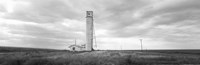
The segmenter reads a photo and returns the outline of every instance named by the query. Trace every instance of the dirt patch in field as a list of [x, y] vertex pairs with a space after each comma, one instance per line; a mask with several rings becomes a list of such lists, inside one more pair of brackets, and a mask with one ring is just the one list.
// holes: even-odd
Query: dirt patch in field
[[156, 55], [138, 55], [138, 57], [143, 58], [155, 58], [164, 57], [166, 56]]
[[106, 56], [117, 57], [121, 56], [132, 55], [136, 55], [136, 53], [129, 53], [119, 52], [115, 51], [117, 52], [113, 51], [115, 52], [111, 51], [95, 51], [91, 52], [86, 52], [77, 54], [77, 55], [90, 56], [98, 56], [96, 57], [101, 56], [99, 57]]
[[154, 53], [139, 52], [131, 52], [133, 53], [126, 52], [122, 51], [124, 52], [114, 51], [94, 51], [90, 52], [80, 52], [71, 54], [67, 54], [63, 53], [64, 54], [60, 53], [62, 54], [57, 54], [53, 56], [49, 57], [50, 58], [59, 58], [60, 57], [64, 58], [67, 57], [65, 58], [72, 56], [86, 56], [101, 57], [121, 57], [130, 55], [131, 56], [141, 58], [155, 58], [164, 57], [166, 56]]

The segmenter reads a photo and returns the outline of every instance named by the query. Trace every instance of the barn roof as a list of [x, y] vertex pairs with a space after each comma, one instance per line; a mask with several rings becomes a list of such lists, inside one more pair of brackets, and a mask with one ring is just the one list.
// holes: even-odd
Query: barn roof
[[75, 47], [84, 48], [84, 47], [77, 45], [73, 44], [75, 45], [70, 45], [69, 48], [71, 47]]

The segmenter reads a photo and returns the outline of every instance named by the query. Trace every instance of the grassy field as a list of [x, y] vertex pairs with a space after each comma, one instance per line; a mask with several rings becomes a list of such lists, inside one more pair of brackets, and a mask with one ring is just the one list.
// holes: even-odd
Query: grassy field
[[192, 64], [190, 65], [196, 64], [200, 64], [200, 50], [150, 50], [146, 51], [132, 50], [104, 50], [100, 51], [84, 52], [72, 52], [64, 50], [43, 49], [27, 48], [22, 48], [4, 47], [0, 47], [0, 65], [177, 65]]

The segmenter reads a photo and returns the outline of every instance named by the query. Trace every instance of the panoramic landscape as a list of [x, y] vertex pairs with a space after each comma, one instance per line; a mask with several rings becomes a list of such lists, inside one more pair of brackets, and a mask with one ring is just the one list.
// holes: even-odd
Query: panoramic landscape
[[0, 0], [0, 65], [200, 65], [200, 21], [200, 0]]

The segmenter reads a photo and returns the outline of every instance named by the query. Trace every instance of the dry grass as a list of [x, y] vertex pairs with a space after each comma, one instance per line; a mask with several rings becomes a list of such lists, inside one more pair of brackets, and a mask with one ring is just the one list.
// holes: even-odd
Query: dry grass
[[174, 51], [171, 53], [168, 51], [164, 53], [164, 51], [161, 52], [157, 51], [148, 51], [143, 52], [137, 51], [102, 51], [84, 52], [78, 52], [60, 51], [39, 51], [41, 52], [35, 51], [31, 51], [33, 52], [8, 52], [0, 54], [0, 65], [150, 65], [171, 64], [177, 65], [184, 64], [200, 64], [199, 59], [200, 61], [200, 56], [194, 53], [194, 52], [191, 54], [189, 54], [187, 50], [187, 54], [183, 53], [182, 54], [180, 53], [184, 51], [174, 53]]

